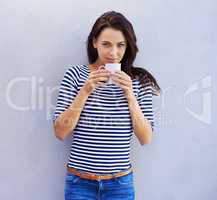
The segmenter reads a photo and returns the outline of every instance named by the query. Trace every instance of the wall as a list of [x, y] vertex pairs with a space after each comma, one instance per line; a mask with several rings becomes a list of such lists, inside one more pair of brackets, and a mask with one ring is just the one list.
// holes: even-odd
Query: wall
[[51, 116], [56, 99], [58, 86], [65, 70], [72, 64], [87, 64], [85, 40], [96, 18], [104, 12], [113, 9], [126, 15], [133, 24], [138, 38], [138, 45], [140, 50], [136, 59], [135, 65], [146, 67], [158, 80], [163, 92], [161, 96], [154, 99], [156, 127], [151, 145], [140, 146], [138, 142], [134, 137], [131, 156], [135, 174], [136, 200], [213, 200], [217, 198], [217, 153], [216, 98], [216, 49], [216, 39], [217, 29], [214, 23], [217, 19], [216, 12], [216, 2], [212, 0], [202, 1], [184, 0], [179, 2], [162, 0], [144, 1], [113, 1], [105, 2], [97, 0], [89, 1], [31, 1], [24, 0], [12, 2], [1, 1], [0, 10], [1, 21], [0, 44], [1, 71], [0, 75], [1, 85], [0, 95], [1, 99], [1, 109], [0, 182], [0, 199], [9, 200], [13, 199], [32, 200], [63, 200], [64, 178], [65, 171], [64, 164], [67, 160], [70, 144], [70, 138], [63, 142], [56, 139], [53, 134]]

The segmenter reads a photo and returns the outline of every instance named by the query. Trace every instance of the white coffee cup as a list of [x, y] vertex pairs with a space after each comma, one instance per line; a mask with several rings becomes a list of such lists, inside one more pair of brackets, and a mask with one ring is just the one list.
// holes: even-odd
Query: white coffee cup
[[[106, 63], [105, 66], [105, 68], [109, 70], [111, 73], [112, 74], [116, 73], [114, 72], [120, 70], [121, 70], [121, 63]], [[113, 83], [112, 79], [110, 77], [108, 81], [109, 84]]]

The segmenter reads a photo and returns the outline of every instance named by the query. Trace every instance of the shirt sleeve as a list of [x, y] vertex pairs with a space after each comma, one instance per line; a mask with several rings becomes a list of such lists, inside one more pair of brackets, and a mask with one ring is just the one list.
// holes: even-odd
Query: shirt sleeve
[[140, 85], [138, 93], [138, 102], [141, 109], [146, 119], [150, 122], [152, 128], [152, 132], [154, 129], [154, 121], [153, 104], [153, 98], [154, 92], [151, 86], [148, 85], [144, 87], [145, 86]]
[[67, 69], [62, 80], [60, 84], [59, 91], [56, 103], [56, 106], [54, 110], [52, 119], [54, 123], [55, 121], [61, 113], [65, 111], [71, 104], [75, 98], [78, 92], [78, 86], [77, 82], [79, 74], [77, 69], [75, 67], [71, 67]]

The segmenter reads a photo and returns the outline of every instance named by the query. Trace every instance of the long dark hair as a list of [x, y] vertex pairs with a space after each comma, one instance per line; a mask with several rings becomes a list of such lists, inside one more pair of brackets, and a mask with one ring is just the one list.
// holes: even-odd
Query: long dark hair
[[140, 83], [145, 86], [147, 86], [147, 84], [152, 86], [154, 93], [153, 91], [154, 96], [159, 94], [161, 89], [160, 88], [156, 80], [152, 75], [152, 74], [145, 69], [140, 67], [135, 67], [134, 68], [133, 63], [136, 57], [138, 50], [137, 43], [136, 45], [137, 40], [132, 24], [128, 21], [124, 15], [118, 12], [112, 11], [110, 11], [103, 14], [98, 18], [93, 26], [91, 31], [88, 37], [87, 45], [87, 49], [88, 59], [90, 64], [94, 63], [97, 60], [98, 56], [97, 50], [93, 47], [93, 39], [98, 37], [103, 29], [109, 27], [122, 31], [127, 41], [127, 47], [124, 55], [121, 61], [121, 70], [128, 74], [131, 78], [132, 79], [136, 78], [139, 79]]

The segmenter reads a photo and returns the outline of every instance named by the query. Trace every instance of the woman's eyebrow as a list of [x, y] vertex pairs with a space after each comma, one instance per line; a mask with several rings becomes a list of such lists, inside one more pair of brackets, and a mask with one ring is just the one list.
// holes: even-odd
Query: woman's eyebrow
[[[110, 43], [112, 42], [103, 40], [102, 42], [106, 42]], [[119, 41], [121, 42], [117, 42], [120, 43], [125, 43], [125, 41]]]

